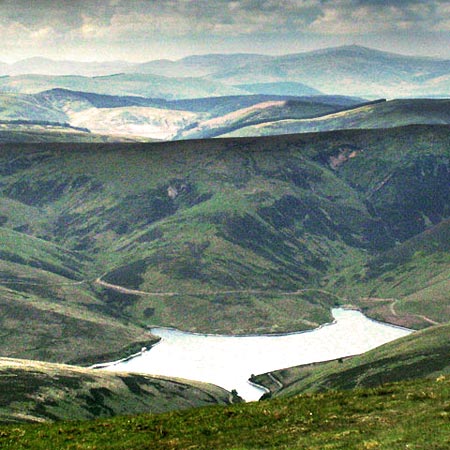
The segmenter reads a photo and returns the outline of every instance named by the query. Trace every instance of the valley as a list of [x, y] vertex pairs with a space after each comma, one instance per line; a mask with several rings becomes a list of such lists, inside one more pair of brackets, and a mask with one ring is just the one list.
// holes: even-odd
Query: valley
[[[447, 321], [450, 313], [446, 284], [448, 265], [449, 134], [447, 126], [417, 126], [381, 130], [360, 130], [251, 139], [222, 139], [149, 144], [128, 143], [104, 147], [91, 144], [4, 145], [1, 150], [3, 247], [2, 258], [3, 302], [11, 311], [10, 321], [19, 305], [33, 318], [35, 307], [58, 311], [59, 318], [98, 315], [97, 323], [114, 324], [116, 339], [124, 341], [117, 331], [126, 322], [127, 335], [143, 336], [148, 325], [172, 326], [188, 331], [238, 334], [305, 330], [330, 320], [330, 309], [336, 304], [351, 304], [373, 317], [411, 328], [420, 328]], [[90, 338], [76, 337], [87, 345], [87, 354], [50, 356], [47, 349], [31, 350], [33, 340], [40, 341], [40, 328], [53, 340], [59, 332], [46, 319], [29, 337], [29, 346], [16, 344], [17, 350], [8, 349], [7, 339], [2, 339], [3, 356], [45, 358], [59, 363], [80, 360], [99, 362], [99, 348], [89, 356]], [[391, 310], [373, 298], [397, 298], [394, 318]], [[420, 300], [428, 289], [438, 301], [432, 303]], [[65, 327], [68, 338], [77, 328]], [[138, 328], [132, 334], [130, 325]], [[121, 286], [121, 291], [108, 285]]]
[[[41, 448], [51, 442], [53, 447], [110, 448], [280, 448], [404, 448], [408, 445], [445, 449], [448, 442], [450, 283], [450, 139], [449, 60], [405, 56], [352, 45], [290, 55], [211, 54], [140, 63], [59, 61], [37, 58], [0, 65], [0, 208], [0, 447], [5, 448]], [[248, 379], [260, 387], [249, 389]], [[431, 432], [419, 433], [418, 424]], [[44, 422], [38, 427], [25, 422]]]

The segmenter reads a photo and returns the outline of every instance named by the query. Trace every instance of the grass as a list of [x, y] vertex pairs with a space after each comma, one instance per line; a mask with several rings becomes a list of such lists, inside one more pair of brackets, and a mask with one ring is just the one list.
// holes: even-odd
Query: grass
[[444, 376], [435, 380], [419, 380], [387, 385], [381, 387], [351, 391], [333, 391], [312, 395], [308, 394], [282, 399], [223, 407], [210, 407], [158, 415], [147, 415], [120, 417], [108, 420], [62, 422], [51, 425], [17, 425], [0, 428], [0, 443], [4, 449], [47, 448], [63, 449], [67, 448], [160, 449], [303, 449], [444, 449], [449, 447], [450, 415], [449, 407], [450, 395], [450, 382]]

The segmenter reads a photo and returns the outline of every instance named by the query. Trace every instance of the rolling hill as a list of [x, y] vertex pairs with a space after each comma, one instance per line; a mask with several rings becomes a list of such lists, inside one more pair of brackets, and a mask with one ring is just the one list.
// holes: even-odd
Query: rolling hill
[[[74, 140], [90, 140], [82, 133], [91, 132], [91, 141], [124, 140], [163, 140], [200, 139], [220, 137], [265, 136], [350, 129], [386, 128], [414, 124], [450, 124], [450, 101], [445, 99], [416, 99], [367, 102], [360, 98], [322, 95], [299, 97], [255, 94], [249, 95], [170, 100], [132, 96], [105, 95], [57, 88], [33, 94], [0, 94], [0, 126], [7, 129], [17, 125], [59, 127], [54, 140], [68, 140], [70, 132]], [[14, 134], [8, 133], [9, 139], [14, 140]], [[36, 133], [27, 136], [38, 138]], [[61, 131], [65, 131], [65, 139], [61, 135]]]
[[[231, 135], [235, 137], [247, 135], [259, 136], [259, 128], [265, 126], [265, 124], [280, 123], [287, 121], [306, 120], [305, 118], [327, 115], [340, 111], [350, 109], [356, 105], [347, 106], [331, 103], [327, 103], [326, 97], [319, 97], [311, 99], [311, 97], [286, 100], [275, 100], [258, 103], [245, 108], [236, 110], [224, 115], [201, 121], [195, 126], [191, 126], [186, 130], [182, 130], [177, 137], [184, 139], [207, 138]], [[275, 132], [272, 134], [288, 134]], [[252, 131], [247, 133], [248, 128]]]
[[[298, 118], [290, 117], [285, 119], [282, 115], [274, 115], [272, 119], [264, 120], [249, 125], [244, 122], [237, 121], [230, 126], [228, 131], [219, 135], [223, 137], [258, 136], [269, 136], [281, 134], [286, 134], [329, 131], [343, 129], [351, 129], [386, 128], [414, 124], [450, 124], [450, 100], [444, 99], [409, 99], [405, 100], [377, 101], [351, 107], [340, 111], [327, 114], [316, 114], [316, 117]], [[209, 132], [202, 133], [207, 137]]]
[[294, 82], [275, 82], [273, 83], [258, 83], [244, 84], [236, 85], [235, 87], [255, 94], [276, 95], [307, 96], [324, 95], [321, 92], [302, 83]]
[[[5, 130], [2, 140], [14, 141], [14, 135], [9, 131], [18, 125], [58, 127], [61, 129], [55, 135], [55, 141], [68, 140], [70, 132], [75, 142], [89, 136], [81, 136], [82, 133], [91, 132], [93, 142], [100, 140], [98, 135], [109, 136], [109, 140], [133, 140], [158, 139], [168, 140], [181, 137], [183, 133], [190, 137], [203, 134], [217, 134], [230, 129], [225, 126], [230, 122], [235, 128], [256, 121], [266, 121], [271, 118], [308, 117], [317, 113], [333, 112], [359, 104], [359, 99], [335, 96], [323, 96], [299, 98], [294, 97], [257, 95], [202, 98], [183, 100], [169, 100], [130, 96], [104, 95], [87, 92], [77, 92], [64, 89], [54, 89], [34, 94], [0, 94], [0, 124]], [[17, 133], [17, 140], [23, 139], [23, 133]], [[61, 131], [66, 131], [64, 140]], [[29, 133], [30, 138], [38, 135]], [[277, 104], [276, 109], [269, 106]], [[251, 112], [256, 109], [256, 114]]]
[[[395, 288], [395, 321], [419, 328], [450, 319], [449, 299], [444, 278], [449, 269], [448, 250], [442, 244], [448, 231], [450, 183], [448, 126], [406, 126], [387, 130], [359, 130], [246, 139], [224, 139], [148, 144], [88, 144], [3, 145], [0, 150], [2, 233], [12, 243], [2, 259], [5, 320], [13, 322], [18, 313], [36, 322], [21, 339], [8, 339], [6, 328], [0, 343], [2, 355], [65, 362], [101, 360], [109, 351], [124, 355], [126, 345], [138, 345], [153, 338], [144, 332], [147, 325], [165, 325], [193, 331], [232, 333], [276, 332], [308, 329], [330, 320], [330, 306], [349, 303], [366, 308], [369, 314], [391, 321], [391, 293], [384, 287], [401, 282]], [[439, 302], [421, 301], [423, 288], [440, 294]], [[92, 334], [79, 335], [77, 321], [81, 320]], [[63, 336], [55, 335], [54, 323], [66, 323]], [[102, 344], [91, 337], [103, 335], [112, 334]], [[430, 267], [425, 278], [416, 276], [424, 266]], [[101, 333], [89, 327], [91, 322], [105, 329]], [[379, 298], [370, 301], [374, 287]], [[76, 342], [77, 355], [69, 354]], [[414, 276], [408, 281], [405, 277], [408, 270]], [[424, 280], [433, 273], [433, 284]], [[56, 338], [61, 345], [50, 345]]]
[[26, 360], [0, 358], [0, 387], [2, 394], [0, 398], [0, 424], [12, 423], [91, 419], [118, 415], [146, 413], [157, 413], [216, 404], [230, 404], [232, 395], [222, 388], [204, 383], [183, 380], [124, 373], [113, 374], [79, 367]]

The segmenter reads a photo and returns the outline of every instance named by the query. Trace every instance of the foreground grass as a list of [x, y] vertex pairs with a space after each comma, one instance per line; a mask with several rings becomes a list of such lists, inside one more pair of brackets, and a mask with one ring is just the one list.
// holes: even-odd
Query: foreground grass
[[210, 407], [166, 414], [120, 417], [108, 420], [76, 422], [62, 422], [53, 424], [9, 426], [0, 429], [0, 447], [6, 449], [61, 449], [65, 448], [90, 449], [112, 448], [117, 449], [271, 449], [406, 449], [445, 449], [450, 447], [450, 379], [441, 376], [436, 379], [399, 383], [376, 388], [350, 391], [332, 391], [325, 393], [299, 396], [256, 403], [240, 404], [227, 407]]

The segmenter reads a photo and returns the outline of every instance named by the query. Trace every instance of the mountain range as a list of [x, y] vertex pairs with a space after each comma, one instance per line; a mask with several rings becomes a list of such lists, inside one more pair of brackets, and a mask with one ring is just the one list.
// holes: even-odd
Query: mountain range
[[[280, 87], [276, 87], [275, 92], [266, 92], [270, 83], [301, 83], [312, 89], [331, 95], [337, 94], [373, 98], [386, 97], [391, 98], [419, 96], [448, 96], [450, 92], [450, 60], [393, 54], [364, 47], [352, 45], [304, 53], [274, 56], [251, 54], [215, 54], [186, 57], [177, 61], [159, 60], [136, 64], [121, 61], [101, 63], [82, 63], [70, 61], [54, 61], [41, 58], [34, 58], [9, 65], [4, 63], [0, 67], [0, 72], [4, 74], [2, 90], [15, 89], [20, 92], [29, 92], [46, 84], [47, 88], [60, 87], [77, 90], [83, 90], [73, 86], [74, 80], [55, 79], [57, 75], [84, 76], [76, 82], [86, 85], [99, 85], [92, 77], [117, 75], [123, 78], [145, 74], [160, 83], [171, 83], [171, 89], [167, 89], [166, 94], [176, 98], [186, 98], [186, 93], [181, 94], [178, 87], [182, 78], [190, 78], [191, 94], [193, 85], [209, 82], [208, 89], [214, 89], [217, 95], [222, 91], [247, 87], [252, 93], [280, 93]], [[30, 75], [53, 75], [52, 79], [43, 80]], [[108, 93], [104, 88], [98, 88], [103, 93]], [[90, 92], [100, 92], [89, 87]], [[115, 90], [117, 96], [121, 91]]]

